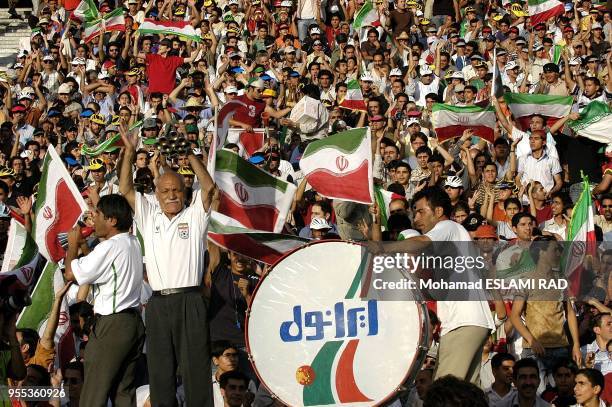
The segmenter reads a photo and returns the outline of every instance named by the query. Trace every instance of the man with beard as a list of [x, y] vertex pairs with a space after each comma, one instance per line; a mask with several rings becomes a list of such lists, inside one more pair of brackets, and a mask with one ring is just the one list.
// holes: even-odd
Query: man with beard
[[612, 231], [612, 195], [606, 194], [601, 199], [601, 206], [604, 212], [600, 215], [595, 215], [595, 224], [601, 228], [603, 233], [607, 233]]
[[265, 87], [264, 81], [260, 79], [252, 79], [245, 94], [234, 99], [246, 104], [245, 106], [237, 108], [233, 119], [230, 119], [230, 126], [235, 127], [240, 127], [248, 132], [252, 132], [253, 128], [262, 127], [262, 112], [268, 112], [272, 118], [278, 119], [284, 116], [292, 110], [291, 106], [282, 110], [277, 110], [267, 105], [263, 99], [263, 91]]
[[534, 359], [528, 358], [520, 359], [514, 366], [513, 371], [513, 378], [514, 384], [517, 390], [510, 398], [495, 405], [498, 407], [530, 406], [541, 407], [551, 406], [537, 395], [537, 390], [540, 383], [540, 378], [538, 364]]

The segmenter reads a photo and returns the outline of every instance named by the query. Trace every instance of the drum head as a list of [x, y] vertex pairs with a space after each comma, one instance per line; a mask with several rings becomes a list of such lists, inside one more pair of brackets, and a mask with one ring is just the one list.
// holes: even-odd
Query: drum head
[[347, 405], [356, 406], [371, 406], [381, 403], [393, 395], [406, 378], [420, 366], [427, 329], [422, 304], [411, 301], [382, 301], [361, 299], [361, 275], [367, 273], [368, 267], [364, 248], [357, 244], [339, 241], [326, 241], [302, 247], [279, 261], [261, 282], [254, 294], [247, 322], [247, 344], [253, 365], [260, 379], [276, 397], [289, 406]]

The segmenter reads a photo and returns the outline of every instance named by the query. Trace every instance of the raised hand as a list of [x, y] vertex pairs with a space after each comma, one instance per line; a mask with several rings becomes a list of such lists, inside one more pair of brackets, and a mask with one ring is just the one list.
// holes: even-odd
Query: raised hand
[[32, 201], [31, 197], [19, 196], [16, 199], [18, 207], [23, 215], [26, 215], [30, 213], [32, 206]]

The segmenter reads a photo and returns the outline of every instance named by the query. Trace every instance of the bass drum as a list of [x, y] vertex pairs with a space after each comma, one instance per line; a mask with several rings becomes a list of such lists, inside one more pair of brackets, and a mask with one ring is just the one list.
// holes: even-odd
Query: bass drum
[[262, 280], [256, 290], [248, 313], [246, 337], [249, 356], [259, 378], [275, 397], [289, 406], [323, 406], [336, 405], [369, 406], [378, 405], [393, 397], [404, 382], [413, 380], [425, 357], [429, 340], [428, 314], [423, 301], [384, 301], [376, 299], [376, 293], [362, 292], [362, 277], [366, 282], [371, 280], [371, 257], [362, 245], [341, 241], [323, 241], [304, 246], [281, 259]]

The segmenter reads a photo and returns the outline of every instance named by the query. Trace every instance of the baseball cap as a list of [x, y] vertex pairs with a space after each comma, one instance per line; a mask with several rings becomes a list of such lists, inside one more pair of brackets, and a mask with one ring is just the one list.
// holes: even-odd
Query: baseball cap
[[602, 27], [600, 23], [596, 22], [592, 24], [591, 27], [592, 30], [597, 29], [602, 29]]
[[291, 46], [287, 46], [286, 48], [285, 46], [284, 53], [286, 54], [290, 53], [294, 53], [296, 52], [295, 48]]
[[53, 56], [49, 55], [45, 55], [43, 58], [43, 61], [54, 61], [54, 60]]
[[479, 214], [475, 213], [471, 213], [464, 221], [462, 224], [467, 231], [471, 231], [472, 232], [476, 231], [478, 227], [485, 223], [485, 219]]
[[424, 65], [426, 66], [421, 67], [420, 71], [420, 75], [423, 76], [431, 75], [434, 73], [428, 65]]
[[408, 127], [414, 124], [416, 124], [420, 126], [420, 121], [416, 118], [411, 118], [407, 121], [407, 125]]
[[559, 73], [559, 68], [556, 64], [552, 63], [548, 63], [543, 66], [544, 73], [545, 72], [552, 72]]
[[373, 121], [383, 121], [386, 119], [383, 116], [379, 115], [375, 115], [371, 117], [368, 119], [372, 122]]
[[238, 92], [237, 88], [234, 86], [230, 86], [232, 85], [228, 86], [224, 89], [224, 93], [229, 94], [237, 94]]
[[92, 116], [94, 113], [92, 109], [86, 108], [81, 112], [80, 117], [84, 118], [88, 118]]
[[22, 113], [26, 111], [26, 108], [22, 105], [18, 105], [20, 104], [16, 105], [11, 109], [12, 114], [13, 113], [17, 113], [21, 112]]
[[373, 78], [371, 74], [367, 71], [363, 73], [360, 78], [362, 82], [363, 81], [368, 82], [373, 82]]
[[248, 161], [252, 164], [256, 164], [255, 165], [263, 163], [265, 161], [265, 157], [264, 156], [259, 154], [254, 154], [256, 155], [251, 156]]
[[57, 110], [53, 110], [52, 108], [47, 114], [48, 117], [54, 117], [61, 116], [61, 112]]
[[453, 175], [450, 176], [446, 178], [444, 186], [446, 187], [457, 188], [463, 188], [463, 183], [461, 178], [457, 176]]
[[106, 123], [105, 117], [102, 115], [98, 113], [97, 114], [93, 114], [90, 118], [90, 121], [101, 125], [105, 125]]
[[264, 81], [260, 78], [251, 78], [253, 79], [249, 80], [249, 86], [252, 87], [262, 89], [266, 86], [265, 85]]
[[316, 27], [313, 27], [310, 31], [309, 33], [312, 34], [321, 34], [321, 32], [320, 28]]
[[454, 86], [454, 92], [456, 93], [463, 92], [465, 90], [465, 86], [461, 84]]
[[511, 61], [507, 63], [505, 67], [505, 71], [508, 71], [519, 67], [518, 66], [515, 61]]
[[331, 225], [328, 223], [326, 219], [322, 218], [312, 218], [310, 225], [310, 229], [315, 230], [331, 229]]
[[496, 239], [498, 238], [495, 227], [491, 225], [487, 224], [483, 224], [483, 225], [478, 226], [473, 237], [477, 239], [489, 238]]
[[390, 71], [389, 76], [402, 76], [402, 72], [401, 69], [397, 68], [395, 68]]
[[192, 124], [188, 125], [185, 127], [186, 133], [199, 133], [199, 130], [197, 126], [198, 125]]

